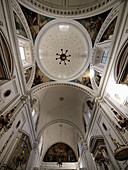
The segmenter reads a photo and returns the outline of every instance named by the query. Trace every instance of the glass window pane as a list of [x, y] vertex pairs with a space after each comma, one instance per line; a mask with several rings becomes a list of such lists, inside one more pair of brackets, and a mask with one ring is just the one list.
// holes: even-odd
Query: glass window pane
[[25, 60], [25, 56], [24, 47], [19, 47], [20, 50], [21, 60]]
[[107, 58], [108, 52], [108, 50], [107, 50], [105, 51], [104, 52], [102, 58], [102, 59], [101, 63], [105, 64]]

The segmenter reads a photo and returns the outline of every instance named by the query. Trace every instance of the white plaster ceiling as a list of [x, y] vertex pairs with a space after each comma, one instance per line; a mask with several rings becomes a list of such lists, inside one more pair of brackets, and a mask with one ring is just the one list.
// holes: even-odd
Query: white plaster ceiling
[[78, 152], [77, 147], [78, 139], [77, 134], [73, 127], [72, 127], [69, 125], [62, 123], [56, 123], [54, 124], [53, 124], [47, 128], [44, 132], [43, 137], [43, 153], [42, 158], [43, 158], [48, 149], [54, 144], [57, 143], [61, 142], [67, 144], [72, 148], [75, 153], [76, 157], [78, 157]]
[[[85, 102], [85, 100], [89, 97], [85, 93], [75, 88], [66, 86], [60, 86], [62, 85], [55, 87], [44, 88], [44, 89], [39, 91], [38, 93], [34, 96], [38, 98], [39, 102], [40, 117], [39, 120], [37, 133], [39, 134], [41, 130], [45, 127], [51, 122], [53, 122], [54, 123], [63, 121], [70, 122], [76, 126], [81, 132], [81, 134], [84, 134], [85, 132], [82, 115], [83, 110], [83, 106]], [[60, 97], [62, 97], [65, 99], [62, 101], [60, 101]]]
[[53, 82], [52, 86], [41, 89], [34, 94], [34, 98], [35, 96], [38, 100], [39, 104], [39, 112], [40, 114], [38, 123], [37, 134], [39, 138], [42, 134], [43, 142], [43, 151], [44, 155], [45, 153], [49, 147], [58, 142], [62, 142], [67, 144], [73, 149], [77, 157], [77, 149], [78, 137], [82, 140], [84, 140], [85, 131], [83, 119], [83, 108], [85, 101], [89, 98], [88, 94], [74, 87], [59, 84], [61, 85], [55, 87]]
[[[67, 22], [62, 22], [63, 20], [62, 18], [61, 23], [59, 19], [59, 21], [51, 21], [52, 25], [48, 23], [49, 26], [46, 26], [46, 30], [44, 27], [43, 29], [37, 38], [37, 41], [39, 38], [39, 44], [36, 40], [36, 45], [38, 49], [37, 56], [38, 54], [38, 63], [40, 68], [43, 73], [51, 79], [56, 80], [71, 80], [76, 78], [80, 76], [87, 68], [89, 64], [91, 51], [91, 41], [89, 36], [86, 30], [80, 25], [82, 27], [79, 27], [79, 23], [76, 22], [71, 20], [74, 23], [72, 24], [69, 20], [67, 24]], [[67, 49], [68, 51], [66, 56], [71, 55], [71, 57], [66, 58], [70, 60], [70, 62], [66, 61], [66, 66], [63, 61], [61, 62], [63, 63], [59, 64], [60, 60], [56, 60], [57, 56], [56, 53], [62, 54], [61, 53], [61, 49], [63, 49], [63, 54]]]

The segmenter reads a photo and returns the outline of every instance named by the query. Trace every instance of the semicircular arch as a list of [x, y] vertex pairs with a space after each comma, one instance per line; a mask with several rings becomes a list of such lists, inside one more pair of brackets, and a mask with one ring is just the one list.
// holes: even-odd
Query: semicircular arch
[[49, 127], [54, 124], [58, 123], [62, 123], [67, 124], [74, 128], [82, 141], [84, 140], [84, 136], [80, 129], [73, 123], [70, 121], [62, 119], [58, 119], [51, 121], [44, 126], [40, 131], [38, 135], [37, 140], [39, 140], [41, 136], [41, 133], [42, 135], [44, 131]]

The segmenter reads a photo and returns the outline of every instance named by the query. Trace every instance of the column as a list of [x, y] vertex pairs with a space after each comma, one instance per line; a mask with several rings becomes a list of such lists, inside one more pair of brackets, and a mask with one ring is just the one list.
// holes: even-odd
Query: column
[[39, 143], [34, 143], [34, 146], [32, 150], [31, 151], [29, 159], [26, 170], [32, 170], [36, 168], [37, 170], [40, 166], [39, 155], [39, 151], [38, 146], [39, 148]]

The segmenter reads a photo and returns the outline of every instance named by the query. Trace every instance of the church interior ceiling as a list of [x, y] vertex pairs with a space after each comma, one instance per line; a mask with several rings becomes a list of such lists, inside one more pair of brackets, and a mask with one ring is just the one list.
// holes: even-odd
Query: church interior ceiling
[[[21, 5], [21, 8], [25, 16], [27, 21], [30, 28], [31, 34], [33, 39], [33, 43], [35, 43], [36, 36], [37, 36], [42, 27], [52, 20], [54, 19], [34, 12], [28, 9]], [[110, 10], [103, 13], [89, 18], [78, 19], [75, 21], [77, 21], [85, 27], [88, 32], [90, 36], [92, 41], [92, 45], [94, 45], [96, 38], [101, 27], [104, 21], [108, 15], [110, 11]], [[36, 71], [34, 81], [32, 87], [33, 87], [39, 84], [47, 82], [53, 81], [55, 80], [52, 80], [42, 73], [36, 63]], [[92, 89], [92, 87], [89, 74], [89, 66], [87, 70], [79, 77], [77, 79], [70, 81], [73, 82], [78, 83], [86, 86]], [[27, 37], [25, 30], [19, 18], [14, 13], [15, 19], [17, 32], [22, 35], [22, 36]], [[114, 27], [115, 27], [116, 19], [114, 19], [108, 28], [105, 32], [107, 32], [107, 37], [104, 36], [106, 35], [105, 33], [101, 39], [101, 40], [105, 41], [104, 40], [108, 39], [109, 35], [109, 34], [113, 33]]]
[[[31, 33], [33, 38], [33, 40], [35, 40], [37, 35], [43, 26], [49, 22], [50, 21], [54, 19], [55, 18], [51, 18], [46, 16], [41, 15], [30, 10], [22, 6], [21, 7], [21, 8], [27, 20], [28, 24], [30, 28]], [[110, 10], [108, 11], [107, 11], [101, 14], [95, 16], [89, 17], [91, 18], [78, 19], [76, 20], [80, 23], [86, 28], [91, 38], [93, 46], [96, 39], [96, 35], [97, 36], [100, 29], [104, 21], [108, 14], [109, 14]]]

